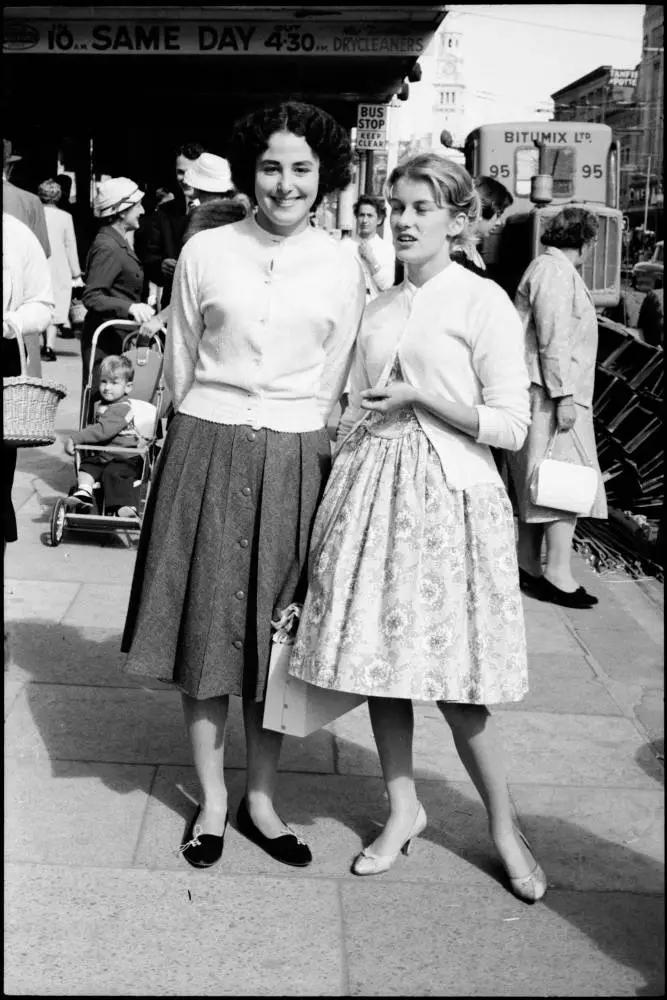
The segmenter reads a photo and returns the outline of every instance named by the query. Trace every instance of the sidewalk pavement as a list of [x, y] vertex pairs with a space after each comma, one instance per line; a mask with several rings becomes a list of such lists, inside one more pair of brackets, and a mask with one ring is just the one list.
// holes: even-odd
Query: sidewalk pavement
[[[362, 880], [349, 873], [350, 860], [385, 820], [383, 787], [365, 705], [305, 739], [285, 738], [278, 795], [279, 811], [310, 844], [315, 860], [307, 870], [289, 869], [275, 862], [237, 833], [234, 817], [243, 790], [244, 742], [238, 699], [232, 699], [226, 756], [231, 819], [220, 864], [199, 872], [174, 853], [190, 821], [198, 792], [177, 694], [161, 685], [135, 683], [119, 672], [119, 644], [136, 548], [136, 536], [66, 534], [60, 547], [48, 547], [49, 520], [55, 500], [71, 486], [73, 466], [59, 442], [50, 448], [20, 451], [15, 487], [20, 541], [8, 547], [5, 568], [5, 616], [10, 638], [5, 677], [5, 995], [116, 996], [410, 996], [610, 997], [663, 995], [663, 742], [662, 585], [617, 574], [598, 577], [580, 560], [576, 574], [601, 600], [596, 609], [572, 612], [525, 597], [532, 689], [523, 703], [493, 710], [504, 744], [510, 787], [524, 829], [549, 877], [549, 893], [532, 908], [509, 894], [488, 835], [483, 807], [455, 752], [450, 732], [433, 704], [416, 705], [415, 752], [418, 789], [430, 823], [412, 852], [385, 875]], [[67, 382], [71, 392], [58, 409], [59, 433], [77, 427], [79, 344], [59, 340], [57, 364], [44, 365], [44, 375]]]

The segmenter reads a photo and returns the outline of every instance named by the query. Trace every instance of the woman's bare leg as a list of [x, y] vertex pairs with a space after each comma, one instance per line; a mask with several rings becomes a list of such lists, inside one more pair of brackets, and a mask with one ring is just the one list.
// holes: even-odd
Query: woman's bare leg
[[544, 571], [545, 577], [553, 584], [562, 590], [573, 592], [577, 590], [579, 585], [574, 579], [571, 566], [572, 554], [572, 545], [576, 524], [576, 519], [550, 522], [544, 525], [544, 530], [546, 542], [546, 559]]
[[201, 788], [201, 812], [198, 821], [202, 827], [202, 833], [221, 837], [227, 812], [227, 791], [224, 778], [224, 746], [229, 700], [228, 696], [198, 700], [182, 693], [182, 699], [186, 728], [192, 748], [194, 765]]
[[277, 774], [283, 734], [262, 728], [264, 703], [244, 698], [243, 707], [247, 753], [245, 798], [249, 813], [252, 820], [265, 837], [273, 839], [286, 833], [287, 829], [276, 813], [273, 802], [277, 780]]
[[514, 810], [511, 803], [500, 741], [493, 720], [485, 706], [441, 702], [437, 705], [451, 728], [458, 754], [470, 778], [481, 797], [488, 814], [491, 837], [510, 876], [523, 876], [528, 874], [536, 863], [523, 843], [516, 835]]
[[408, 699], [398, 699], [369, 697], [368, 702], [371, 723], [388, 795], [390, 813], [385, 827], [371, 846], [372, 852], [381, 856], [392, 855], [399, 851], [412, 829], [418, 811], [418, 802], [413, 774], [413, 744], [414, 716], [412, 702]]
[[526, 523], [519, 520], [518, 527], [517, 558], [520, 568], [532, 576], [539, 578], [542, 574], [541, 556], [544, 531], [544, 523]]

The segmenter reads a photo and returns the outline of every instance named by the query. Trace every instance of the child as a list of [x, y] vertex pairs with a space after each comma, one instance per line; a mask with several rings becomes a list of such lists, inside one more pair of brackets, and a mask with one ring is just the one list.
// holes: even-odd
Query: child
[[[135, 414], [132, 401], [127, 399], [133, 388], [134, 368], [130, 359], [124, 356], [109, 355], [101, 362], [99, 388], [101, 400], [95, 407], [95, 423], [75, 433], [66, 441], [65, 450], [70, 455], [75, 454], [75, 446], [81, 444], [115, 445], [121, 447], [138, 447], [145, 439], [135, 427]], [[102, 480], [107, 514], [114, 512], [120, 517], [138, 517], [139, 488], [133, 484], [141, 477], [142, 459], [85, 451], [79, 467], [78, 486], [71, 498], [87, 512], [93, 508], [93, 485]]]

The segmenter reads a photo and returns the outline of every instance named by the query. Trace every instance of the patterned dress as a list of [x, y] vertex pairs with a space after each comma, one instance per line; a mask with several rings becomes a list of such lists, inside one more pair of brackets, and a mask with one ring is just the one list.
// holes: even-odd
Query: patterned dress
[[[481, 704], [519, 701], [528, 690], [523, 609], [519, 590], [513, 517], [506, 491], [501, 484], [487, 483], [456, 492], [448, 487], [437, 455], [410, 406], [386, 416], [374, 412], [368, 422], [353, 432], [338, 454], [312, 531], [309, 587], [290, 664], [290, 673], [319, 687], [371, 696]], [[390, 378], [402, 378], [397, 362]]]

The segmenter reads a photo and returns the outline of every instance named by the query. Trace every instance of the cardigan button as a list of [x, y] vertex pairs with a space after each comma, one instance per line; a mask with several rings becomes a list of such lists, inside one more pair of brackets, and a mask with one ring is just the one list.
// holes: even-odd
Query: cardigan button
[[233, 645], [237, 650], [241, 649], [243, 644], [241, 640], [234, 640]]
[[239, 600], [243, 600], [245, 596], [245, 592], [243, 590], [239, 590], [235, 593], [235, 597]]
[[246, 538], [242, 538], [239, 542], [240, 547], [244, 549], [248, 547], [250, 541]]
[[250, 496], [251, 492], [251, 489], [247, 486], [243, 487], [242, 491], [243, 495], [248, 496]]

